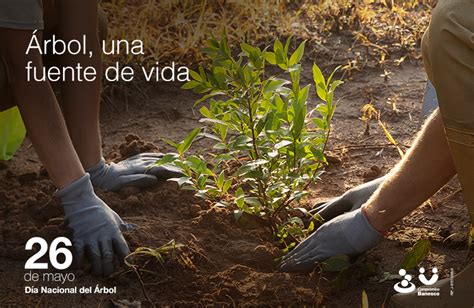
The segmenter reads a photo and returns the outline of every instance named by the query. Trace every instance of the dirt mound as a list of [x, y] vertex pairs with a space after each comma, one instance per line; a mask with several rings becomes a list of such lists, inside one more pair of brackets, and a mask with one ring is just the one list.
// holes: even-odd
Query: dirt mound
[[148, 152], [157, 152], [158, 148], [155, 144], [148, 142], [143, 141], [138, 135], [134, 134], [127, 134], [125, 138], [124, 142], [117, 146], [113, 146], [111, 153], [108, 156], [111, 161], [119, 161], [141, 153]]

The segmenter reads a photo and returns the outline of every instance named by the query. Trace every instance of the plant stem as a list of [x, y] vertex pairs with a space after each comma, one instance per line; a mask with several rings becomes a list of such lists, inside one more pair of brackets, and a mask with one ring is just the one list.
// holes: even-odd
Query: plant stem
[[[255, 131], [255, 122], [253, 116], [252, 105], [254, 92], [252, 91], [251, 95], [247, 99], [248, 104], [247, 104], [249, 115], [249, 119], [252, 137], [252, 142], [255, 154], [255, 158], [256, 160], [260, 158], [260, 155], [258, 150], [257, 141], [257, 137]], [[268, 198], [266, 192], [266, 184], [262, 183], [261, 179], [257, 179], [257, 183], [259, 198], [265, 208], [268, 208]], [[262, 97], [263, 89], [259, 91], [257, 101]], [[263, 170], [261, 166], [258, 166], [258, 169], [263, 176]]]
[[259, 153], [256, 141], [256, 137], [255, 132], [253, 115], [252, 108], [252, 102], [251, 98], [248, 98], [247, 100], [248, 104], [247, 104], [249, 115], [249, 119], [252, 137], [252, 142], [255, 155], [254, 159], [259, 159]]
[[141, 275], [139, 272], [140, 268], [139, 270], [138, 266], [137, 266], [133, 265], [132, 268], [137, 276], [142, 290], [142, 292], [146, 299], [152, 306], [152, 307], [156, 307], [156, 306], [148, 294], [146, 290], [146, 288]]
[[[281, 210], [287, 207], [293, 202], [295, 198], [291, 198], [291, 192], [288, 192], [285, 198], [275, 211], [273, 212], [272, 217], [272, 218], [276, 217]], [[327, 131], [325, 141], [322, 150], [323, 156], [326, 149], [329, 138], [331, 132], [331, 128], [328, 117], [326, 119], [327, 123], [329, 123]], [[312, 179], [305, 184], [305, 185], [302, 190], [306, 190], [312, 182]], [[317, 168], [315, 169], [315, 173], [321, 166], [322, 162], [320, 161], [318, 164]]]

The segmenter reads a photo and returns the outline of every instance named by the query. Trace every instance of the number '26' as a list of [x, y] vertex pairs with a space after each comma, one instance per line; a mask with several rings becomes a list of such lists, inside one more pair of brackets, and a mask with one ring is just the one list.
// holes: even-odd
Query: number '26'
[[[64, 237], [58, 237], [53, 240], [49, 248], [49, 260], [51, 264], [55, 269], [59, 270], [63, 270], [68, 268], [72, 263], [73, 259], [71, 251], [65, 247], [58, 247], [58, 244], [62, 243], [68, 247], [72, 246], [71, 242], [68, 238]], [[40, 248], [39, 251], [29, 258], [25, 264], [25, 269], [48, 269], [48, 263], [41, 262], [37, 262], [40, 258], [44, 256], [48, 251], [48, 244], [46, 240], [40, 237], [33, 237], [28, 240], [25, 246], [25, 250], [32, 250], [35, 244], [39, 244]], [[64, 260], [62, 263], [57, 260], [59, 255], [64, 255]]]

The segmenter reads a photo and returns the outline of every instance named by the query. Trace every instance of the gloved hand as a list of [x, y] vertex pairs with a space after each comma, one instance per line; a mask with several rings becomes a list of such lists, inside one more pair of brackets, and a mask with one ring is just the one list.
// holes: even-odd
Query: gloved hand
[[72, 231], [74, 254], [74, 263], [82, 266], [85, 254], [92, 265], [93, 272], [99, 275], [109, 276], [114, 270], [114, 255], [117, 255], [121, 260], [130, 253], [128, 246], [121, 232], [130, 230], [136, 228], [136, 225], [124, 223], [117, 213], [110, 208], [100, 199], [95, 195], [89, 174], [86, 173], [83, 177], [59, 191], [55, 194], [59, 197], [64, 208], [66, 224]]
[[159, 178], [165, 179], [182, 176], [178, 168], [169, 164], [159, 166], [155, 166], [156, 161], [162, 158], [164, 154], [156, 153], [142, 153], [129, 158], [117, 163], [106, 164], [103, 158], [94, 166], [86, 170], [90, 175], [93, 186], [101, 188], [110, 191], [117, 191], [126, 186], [143, 187], [148, 187], [156, 184]]
[[384, 176], [379, 178], [355, 187], [351, 189], [346, 192], [341, 196], [331, 200], [325, 203], [317, 204], [316, 207], [309, 211], [312, 215], [319, 214], [326, 222], [346, 212], [353, 211], [360, 208], [364, 203], [366, 203], [371, 196], [377, 189], [387, 176]]
[[296, 271], [307, 271], [312, 270], [316, 263], [324, 261], [333, 256], [342, 254], [352, 256], [361, 254], [377, 245], [383, 237], [378, 231], [373, 228], [360, 208], [346, 213], [335, 218], [324, 224], [315, 232], [301, 243], [292, 251], [285, 256], [280, 266], [280, 270], [293, 272]]

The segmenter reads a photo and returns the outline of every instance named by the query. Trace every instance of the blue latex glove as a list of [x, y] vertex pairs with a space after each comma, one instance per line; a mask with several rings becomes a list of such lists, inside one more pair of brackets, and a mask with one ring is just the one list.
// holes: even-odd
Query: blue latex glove
[[297, 246], [294, 250], [287, 254], [280, 265], [280, 269], [284, 271], [308, 271], [312, 270], [317, 262], [322, 262], [333, 256], [340, 255], [346, 255], [353, 256], [361, 254], [377, 245], [383, 237], [378, 231], [374, 229], [367, 219], [364, 213], [359, 209], [340, 215], [324, 224], [315, 232]]
[[142, 153], [124, 160], [116, 164], [114, 163], [106, 164], [103, 158], [94, 166], [86, 170], [91, 176], [91, 180], [94, 186], [110, 191], [117, 191], [126, 186], [143, 187], [148, 187], [157, 183], [158, 179], [165, 179], [183, 176], [177, 167], [169, 164], [159, 166], [155, 166], [156, 161], [162, 158], [164, 154], [158, 153]]
[[94, 273], [106, 276], [110, 275], [114, 270], [114, 258], [118, 257], [121, 262], [130, 252], [128, 246], [121, 232], [126, 231], [136, 228], [136, 225], [124, 223], [117, 213], [110, 208], [100, 199], [95, 195], [89, 174], [86, 173], [83, 177], [66, 187], [60, 190], [55, 194], [59, 197], [64, 208], [66, 224], [72, 231], [74, 254], [74, 264], [82, 266], [85, 255], [90, 262]]
[[353, 211], [360, 208], [364, 204], [365, 204], [372, 195], [386, 178], [388, 176], [384, 176], [363, 184], [362, 184], [351, 189], [347, 191], [342, 195], [327, 202], [316, 205], [310, 212], [312, 215], [317, 214], [321, 216], [326, 222], [346, 212]]

